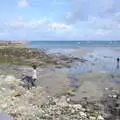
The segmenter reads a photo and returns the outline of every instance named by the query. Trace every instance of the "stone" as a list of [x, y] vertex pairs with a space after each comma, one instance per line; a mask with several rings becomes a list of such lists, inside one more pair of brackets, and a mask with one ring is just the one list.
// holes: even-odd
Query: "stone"
[[69, 98], [67, 98], [67, 102], [70, 102], [72, 100]]
[[112, 95], [113, 98], [117, 98], [117, 95]]
[[104, 118], [100, 115], [98, 115], [97, 120], [104, 120]]
[[80, 110], [80, 115], [82, 118], [86, 118], [87, 117], [86, 113], [85, 113], [81, 111]]
[[64, 96], [62, 96], [57, 102], [56, 104], [60, 106], [68, 106], [68, 104], [66, 100], [66, 97]]
[[110, 88], [105, 88], [105, 90], [108, 90]]
[[71, 106], [73, 107], [77, 110], [81, 110], [82, 106], [80, 104], [76, 104]]
[[5, 104], [1, 104], [1, 108], [3, 109], [7, 108], [8, 104], [7, 106], [7, 103], [3, 103]]
[[89, 119], [92, 120], [96, 120], [96, 117], [94, 116], [90, 116]]

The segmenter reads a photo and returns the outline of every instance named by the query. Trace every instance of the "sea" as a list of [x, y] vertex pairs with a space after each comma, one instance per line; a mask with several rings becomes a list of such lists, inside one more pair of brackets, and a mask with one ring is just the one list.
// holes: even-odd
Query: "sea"
[[30, 41], [28, 45], [27, 46], [32, 48], [36, 48], [46, 50], [53, 52], [70, 52], [76, 50], [74, 49], [78, 49], [82, 47], [120, 47], [120, 41], [92, 41], [88, 40], [90, 41]]

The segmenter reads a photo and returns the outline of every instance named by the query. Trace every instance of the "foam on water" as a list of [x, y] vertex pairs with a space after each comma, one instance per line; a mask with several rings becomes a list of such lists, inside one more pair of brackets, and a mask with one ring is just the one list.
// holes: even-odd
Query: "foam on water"
[[61, 48], [55, 48], [51, 49], [46, 50], [50, 53], [62, 53], [67, 54], [68, 52], [68, 54], [76, 50], [77, 49], [74, 49], [70, 48], [72, 49], [68, 48], [70, 49], [64, 48], [65, 49]]

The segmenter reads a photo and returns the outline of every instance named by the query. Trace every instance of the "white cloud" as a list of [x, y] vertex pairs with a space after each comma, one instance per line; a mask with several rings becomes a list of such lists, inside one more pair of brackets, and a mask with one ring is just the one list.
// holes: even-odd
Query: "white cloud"
[[69, 14], [70, 15], [66, 15], [66, 20], [67, 18], [68, 22], [73, 23], [83, 20], [81, 21], [85, 21], [89, 19], [89, 17], [97, 16], [106, 17], [112, 16], [114, 13], [119, 12], [120, 12], [119, 6], [120, 2], [120, 0], [73, 0], [72, 9]]
[[110, 34], [108, 33], [112, 33], [111, 32], [110, 30], [98, 29], [93, 33], [96, 35], [101, 36], [105, 36]]
[[51, 4], [60, 5], [68, 5], [70, 1], [68, 0], [52, 0], [51, 3]]
[[69, 25], [62, 23], [51, 23], [51, 25], [50, 25], [52, 29], [59, 30], [64, 30], [62, 31], [67, 30], [68, 31], [72, 29], [73, 28]]
[[112, 30], [120, 30], [120, 15], [119, 17], [117, 13], [111, 17], [106, 18], [102, 17], [94, 17], [88, 20], [87, 22], [91, 28], [97, 29]]
[[[59, 39], [72, 40], [72, 39], [77, 40], [92, 39], [92, 40], [96, 39], [105, 38], [107, 39], [115, 37], [115, 39], [116, 39], [120, 38], [120, 34], [119, 36], [118, 31], [120, 32], [120, 24], [115, 20], [117, 19], [111, 19], [99, 17], [93, 17], [87, 21], [81, 21], [77, 24], [76, 25], [66, 24], [62, 22], [56, 22], [56, 21], [45, 18], [38, 20], [25, 20], [22, 16], [18, 16], [16, 20], [10, 21], [5, 23], [5, 26], [8, 31], [9, 34], [15, 34], [17, 38], [17, 34], [20, 37], [24, 37], [24, 39], [28, 37], [34, 38], [35, 37], [36, 39], [41, 37], [42, 35], [42, 39], [44, 38], [49, 39], [49, 37], [56, 39], [61, 38]], [[87, 26], [86, 28], [84, 27]]]
[[19, 29], [17, 30], [22, 29], [26, 29], [33, 30], [34, 28], [34, 31], [45, 31], [60, 32], [67, 32], [71, 30], [72, 30], [72, 25], [68, 25], [64, 23], [56, 22], [55, 21], [44, 18], [39, 20], [31, 20], [27, 21], [29, 20], [25, 20], [21, 17], [23, 16], [19, 16], [17, 20], [16, 18], [16, 22], [15, 20], [11, 22], [6, 22], [5, 24], [8, 28], [13, 29]]
[[[21, 16], [17, 16], [19, 17], [14, 18], [12, 22], [12, 20], [5, 22], [2, 28], [0, 26], [1, 30], [3, 27], [5, 30], [8, 35], [5, 36], [7, 37], [16, 39], [20, 38], [18, 39], [47, 39], [47, 40], [49, 39], [54, 40], [59, 38], [60, 39], [65, 39], [66, 36], [66, 40], [67, 39], [66, 35], [72, 32], [73, 27], [72, 25], [68, 25], [62, 22], [58, 22], [50, 19], [45, 18], [36, 20], [26, 20]], [[2, 35], [1, 33], [0, 38]]]
[[23, 17], [22, 16], [18, 16], [18, 18], [17, 19], [21, 21], [22, 19], [23, 21]]
[[18, 6], [22, 8], [24, 8], [28, 6], [28, 1], [26, 0], [19, 0], [18, 2]]

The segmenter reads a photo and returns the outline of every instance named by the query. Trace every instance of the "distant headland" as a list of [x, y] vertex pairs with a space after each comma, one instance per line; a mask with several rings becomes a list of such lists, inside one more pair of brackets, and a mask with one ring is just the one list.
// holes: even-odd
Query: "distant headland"
[[25, 45], [29, 43], [29, 41], [12, 41], [14, 40], [6, 41], [0, 40], [0, 46], [14, 46], [15, 45], [16, 46], [21, 45]]

